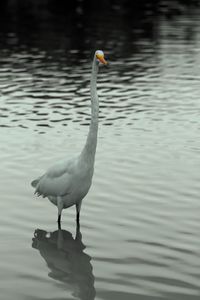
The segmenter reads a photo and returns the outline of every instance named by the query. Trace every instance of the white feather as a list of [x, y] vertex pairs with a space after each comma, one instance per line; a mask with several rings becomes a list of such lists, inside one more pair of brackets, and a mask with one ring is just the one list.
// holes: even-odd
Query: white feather
[[101, 54], [102, 50], [98, 50], [95, 54], [93, 59], [91, 81], [91, 120], [90, 127], [86, 143], [81, 153], [78, 157], [65, 161], [59, 162], [53, 166], [43, 175], [31, 183], [34, 188], [35, 186], [35, 193], [39, 196], [47, 197], [54, 204], [58, 206], [58, 215], [61, 216], [62, 209], [70, 206], [76, 204], [77, 214], [79, 216], [82, 200], [87, 193], [91, 185], [93, 173], [97, 141], [98, 123], [98, 115], [99, 109], [98, 98], [96, 88], [96, 79], [98, 71], [98, 63], [96, 57], [97, 52]]

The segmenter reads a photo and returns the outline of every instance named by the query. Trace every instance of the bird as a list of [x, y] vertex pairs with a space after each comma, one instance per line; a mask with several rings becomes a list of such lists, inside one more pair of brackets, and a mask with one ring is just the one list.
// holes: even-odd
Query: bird
[[108, 63], [104, 56], [104, 52], [101, 50], [96, 50], [94, 54], [92, 65], [90, 85], [91, 107], [91, 118], [88, 133], [85, 144], [80, 154], [73, 158], [57, 162], [57, 163], [48, 169], [46, 173], [31, 182], [31, 184], [35, 189], [35, 194], [38, 196], [47, 197], [53, 204], [57, 206], [58, 214], [57, 223], [58, 221], [58, 227], [61, 228], [61, 220], [62, 210], [75, 205], [76, 207], [76, 221], [78, 225], [80, 221], [80, 212], [83, 198], [86, 196], [91, 186], [94, 170], [95, 155], [97, 144], [98, 132], [99, 102], [97, 92], [97, 77], [100, 64], [108, 65]]

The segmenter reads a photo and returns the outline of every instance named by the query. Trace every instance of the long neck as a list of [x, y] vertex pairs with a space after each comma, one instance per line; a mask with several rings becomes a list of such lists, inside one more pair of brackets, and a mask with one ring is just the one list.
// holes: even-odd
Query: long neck
[[92, 69], [90, 86], [91, 96], [91, 120], [88, 134], [85, 146], [82, 152], [82, 156], [85, 160], [89, 160], [93, 163], [94, 161], [96, 149], [97, 141], [98, 125], [99, 105], [99, 104], [96, 85], [98, 70], [98, 61], [97, 63], [96, 58], [95, 55], [93, 61], [92, 65]]

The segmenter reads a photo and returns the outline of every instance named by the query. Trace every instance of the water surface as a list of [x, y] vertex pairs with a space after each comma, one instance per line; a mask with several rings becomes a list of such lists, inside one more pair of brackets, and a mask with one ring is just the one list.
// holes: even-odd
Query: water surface
[[[114, 7], [113, 20], [106, 14], [95, 19], [95, 15], [89, 16], [87, 26], [82, 18], [78, 26], [72, 26], [63, 31], [66, 24], [47, 17], [35, 32], [27, 19], [27, 27], [20, 27], [16, 31], [16, 19], [2, 29], [0, 39], [0, 130], [1, 142], [0, 146], [1, 168], [0, 234], [1, 238], [0, 287], [2, 299], [73, 299], [102, 300], [199, 299], [200, 293], [200, 217], [199, 185], [200, 177], [200, 140], [199, 112], [200, 108], [200, 33], [199, 8], [181, 8], [178, 14], [168, 16], [168, 2], [164, 2], [159, 8], [159, 14], [145, 16], [146, 24], [133, 22]], [[34, 197], [30, 182], [59, 159], [69, 157], [81, 151], [87, 135], [90, 118], [90, 101], [89, 86], [92, 52], [96, 48], [103, 48], [110, 63], [110, 69], [101, 68], [98, 78], [98, 92], [100, 100], [100, 120], [94, 179], [91, 190], [84, 200], [81, 213], [81, 228], [76, 233], [75, 220], [75, 211], [73, 207], [63, 212], [62, 232], [57, 230], [56, 218], [57, 210], [46, 199]]]

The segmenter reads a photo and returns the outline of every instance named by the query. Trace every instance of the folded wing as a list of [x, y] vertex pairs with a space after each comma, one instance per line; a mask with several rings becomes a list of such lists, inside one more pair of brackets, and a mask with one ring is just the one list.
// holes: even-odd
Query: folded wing
[[75, 161], [73, 160], [74, 161], [69, 161], [66, 163], [61, 162], [56, 165], [48, 170], [45, 174], [32, 182], [32, 186], [36, 188], [34, 193], [40, 196], [40, 195], [44, 197], [53, 196], [64, 196], [68, 194], [70, 194], [70, 189], [72, 186], [75, 168]]

